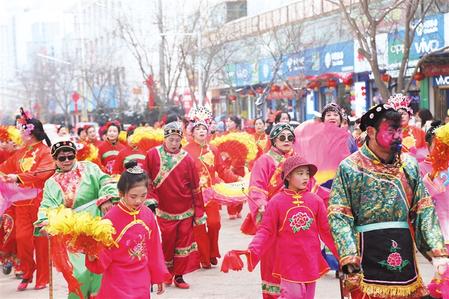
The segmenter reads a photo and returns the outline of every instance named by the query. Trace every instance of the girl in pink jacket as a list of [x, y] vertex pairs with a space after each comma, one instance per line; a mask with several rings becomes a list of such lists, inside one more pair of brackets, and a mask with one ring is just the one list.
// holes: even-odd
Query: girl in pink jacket
[[338, 255], [330, 231], [327, 219], [327, 212], [323, 200], [318, 196], [310, 192], [307, 187], [310, 179], [317, 171], [316, 166], [307, 162], [298, 155], [287, 158], [283, 167], [283, 180], [286, 188], [278, 193], [269, 201], [263, 216], [262, 222], [246, 252], [233, 251], [238, 254], [245, 253], [248, 259], [248, 269], [252, 271], [266, 251], [270, 248], [275, 248], [277, 257], [274, 262], [272, 275], [280, 279], [281, 298], [292, 298], [313, 299], [315, 292], [315, 281], [330, 270], [321, 253], [320, 240], [324, 242], [336, 257]]

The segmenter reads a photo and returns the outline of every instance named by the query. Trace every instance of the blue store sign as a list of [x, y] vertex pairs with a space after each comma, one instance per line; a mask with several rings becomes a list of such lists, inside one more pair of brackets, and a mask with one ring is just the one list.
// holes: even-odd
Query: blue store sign
[[275, 63], [275, 61], [271, 58], [266, 58], [258, 61], [258, 78], [260, 83], [267, 83], [271, 81], [273, 77], [273, 71]]
[[439, 76], [433, 77], [433, 86], [449, 86], [449, 76], [445, 76], [441, 75]]
[[242, 64], [236, 64], [235, 67], [235, 86], [242, 86], [251, 85], [252, 83], [253, 64], [248, 63], [244, 63]]
[[346, 42], [329, 45], [319, 49], [320, 53], [320, 73], [335, 72], [339, 72], [337, 73], [346, 72], [352, 72], [354, 69], [354, 41], [349, 41], [351, 42]]
[[302, 73], [304, 72], [306, 59], [305, 58], [305, 53], [293, 53], [295, 54], [290, 54], [286, 56], [283, 62], [282, 67], [282, 74], [283, 76], [289, 78], [287, 77], [297, 76]]
[[[410, 61], [417, 60], [424, 54], [431, 52], [444, 46], [444, 16], [441, 14], [438, 15], [426, 17], [424, 21], [420, 24], [418, 26], [416, 30], [414, 39], [410, 49]], [[403, 44], [405, 32], [402, 30], [397, 32], [388, 34], [388, 63], [392, 64], [401, 62], [404, 52], [404, 48]]]

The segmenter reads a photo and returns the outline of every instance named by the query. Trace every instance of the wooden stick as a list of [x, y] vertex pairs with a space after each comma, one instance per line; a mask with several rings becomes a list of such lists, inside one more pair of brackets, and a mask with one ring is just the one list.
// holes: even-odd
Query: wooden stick
[[50, 236], [48, 236], [48, 248], [49, 266], [49, 299], [53, 299], [53, 282], [52, 267], [51, 250], [51, 245]]

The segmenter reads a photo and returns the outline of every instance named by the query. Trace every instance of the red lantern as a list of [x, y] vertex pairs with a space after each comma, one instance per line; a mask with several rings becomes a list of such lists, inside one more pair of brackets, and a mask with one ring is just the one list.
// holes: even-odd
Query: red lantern
[[385, 82], [389, 82], [391, 80], [391, 76], [387, 73], [384, 73], [383, 75], [382, 73], [381, 80]]
[[78, 113], [78, 104], [77, 104], [80, 98], [80, 94], [76, 91], [75, 90], [72, 94], [72, 99], [74, 102], [74, 112], [77, 113]]
[[251, 89], [248, 93], [249, 96], [255, 96], [255, 92], [252, 90]]
[[425, 77], [425, 75], [421, 72], [419, 71], [415, 73], [413, 77], [414, 80], [419, 81], [423, 80]]
[[274, 92], [279, 92], [280, 90], [280, 86], [276, 85], [272, 85], [271, 87], [271, 91]]
[[345, 86], [349, 86], [353, 84], [353, 80], [352, 77], [348, 77], [348, 78], [343, 79], [343, 83]]
[[262, 87], [258, 87], [256, 90], [256, 93], [261, 94], [265, 91], [264, 90]]
[[327, 81], [327, 84], [329, 88], [336, 88], [338, 84], [335, 80], [331, 79]]
[[237, 96], [235, 95], [230, 95], [229, 98], [231, 102], [235, 102], [237, 98]]

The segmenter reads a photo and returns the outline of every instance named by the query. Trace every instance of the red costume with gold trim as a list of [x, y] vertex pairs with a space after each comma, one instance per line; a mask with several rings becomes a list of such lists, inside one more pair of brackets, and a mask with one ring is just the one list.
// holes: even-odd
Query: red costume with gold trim
[[[31, 280], [33, 276], [34, 271], [37, 270], [37, 277], [36, 284], [43, 285], [47, 284], [49, 280], [48, 255], [48, 240], [44, 237], [33, 237], [33, 224], [37, 219], [37, 214], [38, 208], [42, 199], [42, 193], [39, 193], [38, 197], [16, 202], [14, 204], [16, 219], [15, 223], [16, 229], [17, 255], [20, 260], [21, 268], [24, 272], [23, 279]], [[0, 172], [7, 174], [17, 174], [20, 187], [29, 187], [43, 189], [45, 181], [54, 173], [55, 166], [48, 147], [41, 142], [38, 142], [32, 145], [23, 147], [15, 152], [10, 158], [0, 165]], [[36, 261], [34, 258], [34, 252], [36, 255]]]
[[163, 251], [167, 267], [173, 275], [182, 275], [199, 269], [200, 265], [200, 260], [196, 242], [194, 241], [193, 228], [194, 220], [201, 219], [204, 213], [204, 205], [202, 195], [199, 186], [199, 177], [193, 160], [185, 150], [180, 149], [175, 153], [170, 153], [163, 145], [151, 149], [146, 156], [144, 167], [148, 174], [152, 182], [152, 191], [150, 194], [158, 203], [158, 207], [156, 211], [157, 218], [161, 231]]
[[116, 232], [113, 237], [118, 246], [107, 249], [101, 252], [98, 259], [92, 261], [86, 259], [86, 265], [88, 269], [94, 273], [103, 274], [100, 289], [96, 298], [146, 299], [150, 297], [150, 288], [151, 284], [158, 284], [163, 282], [169, 274], [164, 264], [158, 228], [154, 217], [150, 209], [145, 206], [143, 206], [137, 210], [132, 211], [120, 202], [110, 210], [104, 218], [108, 219], [112, 222]]
[[[184, 149], [188, 152], [195, 162], [196, 169], [199, 176], [200, 188], [207, 188], [217, 183], [222, 179], [227, 183], [237, 181], [238, 177], [223, 163], [221, 156], [217, 148], [207, 144], [203, 146], [193, 141], [191, 141]], [[207, 217], [207, 232], [205, 225], [199, 225], [194, 227], [195, 237], [199, 248], [201, 259], [201, 263], [206, 265], [210, 264], [210, 259], [220, 257], [218, 242], [219, 235], [219, 231], [221, 227], [220, 218], [220, 205], [216, 200], [212, 200], [206, 203], [205, 210]]]

